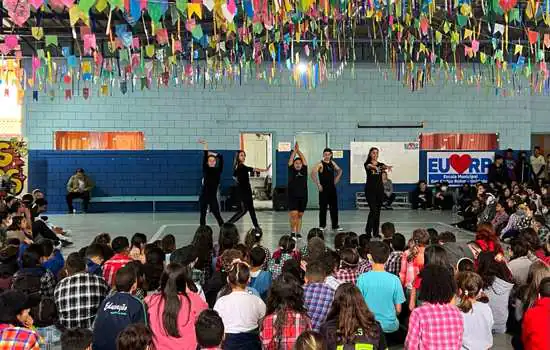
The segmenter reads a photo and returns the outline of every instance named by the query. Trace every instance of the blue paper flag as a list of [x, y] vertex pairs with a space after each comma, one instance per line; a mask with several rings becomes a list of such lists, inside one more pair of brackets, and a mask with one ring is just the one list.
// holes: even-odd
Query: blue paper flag
[[244, 1], [244, 7], [246, 14], [248, 18], [253, 18], [254, 14], [254, 10], [252, 4], [253, 3], [249, 0], [245, 0], [247, 1]]

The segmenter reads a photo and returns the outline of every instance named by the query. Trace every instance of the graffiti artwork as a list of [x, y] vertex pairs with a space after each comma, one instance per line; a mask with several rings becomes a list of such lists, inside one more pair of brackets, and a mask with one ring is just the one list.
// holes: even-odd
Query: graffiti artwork
[[26, 140], [16, 138], [12, 138], [8, 140], [4, 139], [0, 139], [0, 178], [5, 179], [7, 183], [7, 192], [14, 195], [19, 195], [25, 192], [27, 188], [28, 172], [27, 160], [28, 150]]

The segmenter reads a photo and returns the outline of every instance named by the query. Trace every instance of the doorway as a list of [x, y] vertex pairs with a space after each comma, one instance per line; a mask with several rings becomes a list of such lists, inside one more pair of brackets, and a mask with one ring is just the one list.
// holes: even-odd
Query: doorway
[[[298, 142], [299, 146], [307, 161], [308, 165], [308, 170], [310, 173], [313, 166], [321, 160], [323, 149], [327, 147], [328, 143], [328, 135], [325, 133], [300, 133], [295, 135], [295, 142]], [[308, 182], [308, 209], [318, 209], [319, 207], [318, 189], [314, 182], [310, 179]]]
[[[246, 152], [246, 165], [255, 168], [267, 168], [269, 165], [273, 165], [273, 136], [271, 133], [253, 132], [247, 132], [240, 135], [240, 148]], [[272, 209], [272, 185], [273, 181], [272, 177], [273, 171], [272, 167], [268, 172], [252, 174], [250, 178], [250, 181], [254, 197], [254, 205], [256, 209]]]

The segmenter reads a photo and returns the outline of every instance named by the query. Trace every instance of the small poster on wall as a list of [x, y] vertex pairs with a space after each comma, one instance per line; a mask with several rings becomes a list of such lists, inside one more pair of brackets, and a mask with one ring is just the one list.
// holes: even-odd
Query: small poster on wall
[[461, 186], [465, 183], [488, 182], [488, 174], [489, 168], [493, 161], [494, 157], [494, 152], [484, 152], [468, 151], [464, 152], [456, 151], [454, 152], [427, 152], [427, 179], [428, 185], [433, 185], [439, 182], [446, 181], [452, 186]]
[[0, 180], [1, 178], [0, 185], [5, 188], [0, 189], [13, 195], [20, 195], [27, 192], [28, 180], [28, 150], [26, 141], [22, 139], [16, 138], [6, 139], [0, 138]]
[[278, 145], [278, 149], [277, 147], [278, 152], [290, 152], [292, 148], [292, 143], [290, 142], [279, 142]]

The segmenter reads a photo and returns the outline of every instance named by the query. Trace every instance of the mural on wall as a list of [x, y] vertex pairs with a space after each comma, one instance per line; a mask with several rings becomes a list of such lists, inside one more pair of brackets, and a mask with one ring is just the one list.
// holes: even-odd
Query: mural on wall
[[26, 140], [16, 138], [6, 139], [0, 139], [0, 177], [7, 180], [9, 184], [9, 193], [15, 195], [19, 195], [27, 192], [28, 178], [28, 149]]

